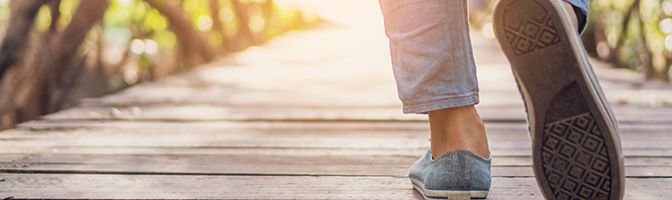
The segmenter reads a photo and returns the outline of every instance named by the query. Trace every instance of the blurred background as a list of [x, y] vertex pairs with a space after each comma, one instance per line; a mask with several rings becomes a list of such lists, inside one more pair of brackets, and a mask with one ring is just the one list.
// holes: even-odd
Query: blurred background
[[[391, 54], [378, 0], [0, 0], [0, 128], [17, 127], [0, 132], [0, 199], [423, 199], [407, 181], [408, 167], [427, 150], [429, 129], [427, 115], [406, 115], [402, 112], [391, 65]], [[590, 0], [592, 7], [589, 26], [583, 37], [594, 68], [620, 126], [628, 188], [624, 199], [668, 199], [672, 192], [672, 145], [669, 141], [672, 127], [672, 87], [669, 83], [672, 42], [672, 0]], [[535, 182], [525, 109], [506, 59], [492, 33], [492, 10], [496, 0], [465, 0], [470, 4], [471, 41], [479, 80], [479, 114], [484, 120], [493, 154], [493, 199], [544, 199]]]
[[[671, 73], [670, 68], [672, 57], [672, 0], [589, 0], [591, 9], [588, 26], [582, 36], [586, 48], [591, 56], [607, 62], [616, 67], [632, 69], [642, 74], [645, 79], [656, 79], [669, 82]], [[491, 23], [492, 19], [492, 9], [497, 1], [491, 0], [470, 0], [472, 10], [470, 18], [472, 27], [479, 30], [487, 37], [493, 38]]]
[[[0, 0], [0, 36], [2, 43], [0, 47], [0, 128], [9, 128], [20, 122], [25, 121], [75, 105], [78, 99], [98, 96], [115, 92], [136, 84], [161, 78], [265, 42], [286, 32], [310, 28], [328, 22], [322, 15], [346, 15], [349, 8], [336, 6], [326, 12], [322, 9], [319, 16], [311, 12], [310, 5], [319, 4], [323, 1], [296, 0], [88, 0]], [[630, 69], [641, 74], [643, 79], [669, 81], [672, 61], [672, 0], [590, 0], [592, 8], [589, 25], [583, 36], [585, 46], [591, 55], [616, 67]], [[496, 0], [470, 0], [470, 18], [473, 31], [489, 39], [495, 38], [492, 32], [492, 10]], [[349, 17], [353, 21], [365, 16], [354, 15]], [[371, 15], [379, 15], [379, 10], [374, 10]], [[296, 6], [298, 1], [302, 1], [301, 7]]]
[[0, 0], [0, 36], [2, 43], [0, 50], [0, 115], [1, 128], [8, 128], [19, 122], [29, 120], [74, 105], [77, 99], [111, 93], [139, 83], [153, 80], [188, 69], [229, 53], [243, 50], [250, 46], [261, 44], [285, 32], [311, 27], [321, 22], [317, 16], [305, 13], [289, 1], [258, 0], [81, 0]]

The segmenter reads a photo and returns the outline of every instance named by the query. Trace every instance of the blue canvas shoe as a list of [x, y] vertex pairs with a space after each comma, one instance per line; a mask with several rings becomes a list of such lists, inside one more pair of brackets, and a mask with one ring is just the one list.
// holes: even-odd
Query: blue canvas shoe
[[428, 150], [425, 155], [415, 162], [410, 169], [409, 177], [415, 190], [422, 194], [425, 199], [445, 199], [458, 198], [485, 199], [489, 191], [491, 184], [491, 159], [484, 159], [477, 155], [465, 150], [460, 150], [447, 153], [435, 160], [432, 159], [432, 152]]

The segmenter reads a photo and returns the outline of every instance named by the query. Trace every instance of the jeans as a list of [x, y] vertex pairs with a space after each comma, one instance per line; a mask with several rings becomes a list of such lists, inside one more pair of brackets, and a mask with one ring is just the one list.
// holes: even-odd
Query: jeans
[[[420, 114], [435, 110], [479, 104], [476, 70], [471, 44], [468, 26], [468, 11], [467, 0], [379, 0], [385, 23], [385, 33], [389, 39], [393, 70], [399, 96], [403, 104], [403, 112]], [[580, 22], [580, 32], [584, 28], [588, 14], [588, 7], [587, 0], [564, 0], [573, 5]]]

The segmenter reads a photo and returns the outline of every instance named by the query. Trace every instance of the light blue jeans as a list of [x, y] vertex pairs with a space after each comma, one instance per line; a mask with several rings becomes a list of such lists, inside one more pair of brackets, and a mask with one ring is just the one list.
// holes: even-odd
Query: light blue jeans
[[[384, 17], [386, 34], [389, 39], [393, 68], [399, 96], [403, 104], [403, 113], [425, 113], [429, 111], [477, 104], [479, 101], [476, 71], [471, 44], [468, 26], [468, 11], [467, 0], [379, 0]], [[587, 0], [565, 0], [573, 5], [580, 22], [580, 32], [585, 27], [588, 10]]]

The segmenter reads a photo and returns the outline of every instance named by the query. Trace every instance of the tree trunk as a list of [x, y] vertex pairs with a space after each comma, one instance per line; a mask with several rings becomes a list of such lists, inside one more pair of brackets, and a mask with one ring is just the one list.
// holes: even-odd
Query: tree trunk
[[241, 49], [250, 45], [256, 43], [254, 35], [249, 25], [250, 20], [248, 13], [248, 6], [244, 4], [238, 0], [232, 0], [231, 2], [233, 6], [235, 13], [236, 17], [238, 20], [238, 32], [236, 37], [238, 41], [240, 41], [243, 43], [238, 43], [238, 49]]
[[641, 11], [639, 6], [637, 6], [636, 14], [638, 19], [638, 26], [640, 33], [641, 41], [644, 48], [642, 52], [641, 50], [640, 56], [642, 68], [644, 72], [645, 79], [651, 79], [655, 77], [657, 73], [652, 61], [653, 57], [653, 53], [650, 48], [646, 36], [646, 20], [642, 18]]
[[[275, 5], [273, 0], [265, 0], [261, 6], [263, 15], [264, 15], [265, 24], [264, 29], [267, 30], [272, 26], [271, 20], [272, 21], [274, 17], [273, 14], [274, 14], [273, 9]], [[264, 40], [267, 38], [262, 38], [260, 39]]]
[[77, 9], [73, 15], [72, 20], [68, 26], [56, 38], [50, 45], [52, 48], [53, 62], [56, 66], [53, 66], [54, 71], [58, 77], [63, 77], [63, 75], [72, 64], [73, 59], [78, 55], [78, 50], [87, 35], [94, 25], [102, 19], [106, 9], [108, 8], [109, 1], [81, 1]]
[[595, 57], [599, 57], [599, 55], [597, 51], [597, 46], [599, 42], [598, 38], [595, 36], [599, 33], [595, 30], [598, 30], [597, 24], [593, 24], [592, 26], [587, 27], [584, 31], [584, 32], [580, 37], [583, 42], [585, 48], [587, 53], [592, 56]]
[[620, 65], [620, 62], [617, 56], [618, 53], [625, 42], [627, 30], [631, 19], [634, 12], [639, 9], [640, 0], [634, 0], [634, 1], [631, 6], [628, 10], [622, 22], [622, 26], [621, 30], [619, 34], [619, 38], [608, 59], [609, 63], [614, 63]]
[[5, 73], [22, 58], [27, 45], [28, 44], [29, 34], [32, 29], [37, 13], [40, 7], [48, 1], [42, 0], [15, 0], [11, 2], [11, 16], [10, 16], [8, 29], [0, 47], [0, 81], [4, 77]]
[[182, 8], [177, 5], [170, 5], [169, 1], [174, 4], [179, 2], [174, 1], [144, 0], [150, 5], [164, 15], [168, 20], [170, 24], [170, 28], [177, 38], [180, 52], [186, 59], [185, 61], [187, 65], [194, 65], [199, 64], [213, 60], [215, 58], [215, 54], [211, 47], [203, 37], [194, 29], [192, 24], [186, 17]]
[[50, 33], [54, 33], [56, 32], [58, 27], [57, 27], [61, 12], [60, 14], [60, 12], [59, 5], [60, 7], [61, 0], [51, 0], [48, 5], [50, 10], [51, 20], [51, 22], [48, 30], [49, 30]]
[[670, 65], [672, 64], [670, 61], [672, 58], [672, 52], [668, 51], [669, 50], [664, 50], [663, 55], [664, 53], [665, 61], [665, 62], [661, 70], [661, 80], [662, 80], [669, 83], [671, 81], [670, 78], [670, 70], [672, 66]]
[[101, 20], [110, 1], [81, 1], [78, 7], [74, 13], [71, 21], [62, 33], [56, 33], [42, 37], [30, 44], [34, 45], [47, 44], [45, 48], [35, 48], [34, 56], [30, 58], [23, 58], [28, 61], [23, 65], [23, 69], [15, 73], [15, 81], [10, 85], [3, 85], [2, 95], [0, 98], [1, 113], [4, 120], [11, 118], [15, 122], [19, 122], [34, 119], [42, 115], [47, 113], [50, 109], [53, 96], [50, 92], [59, 87], [65, 73], [72, 68], [74, 61], [81, 59], [79, 49], [89, 31], [97, 22]]
[[220, 49], [226, 50], [230, 50], [230, 45], [228, 41], [226, 40], [226, 36], [224, 33], [224, 25], [222, 21], [219, 16], [220, 14], [219, 10], [221, 5], [220, 4], [218, 0], [210, 0], [209, 3], [211, 16], [213, 21], [213, 32], [218, 35], [221, 39]]

